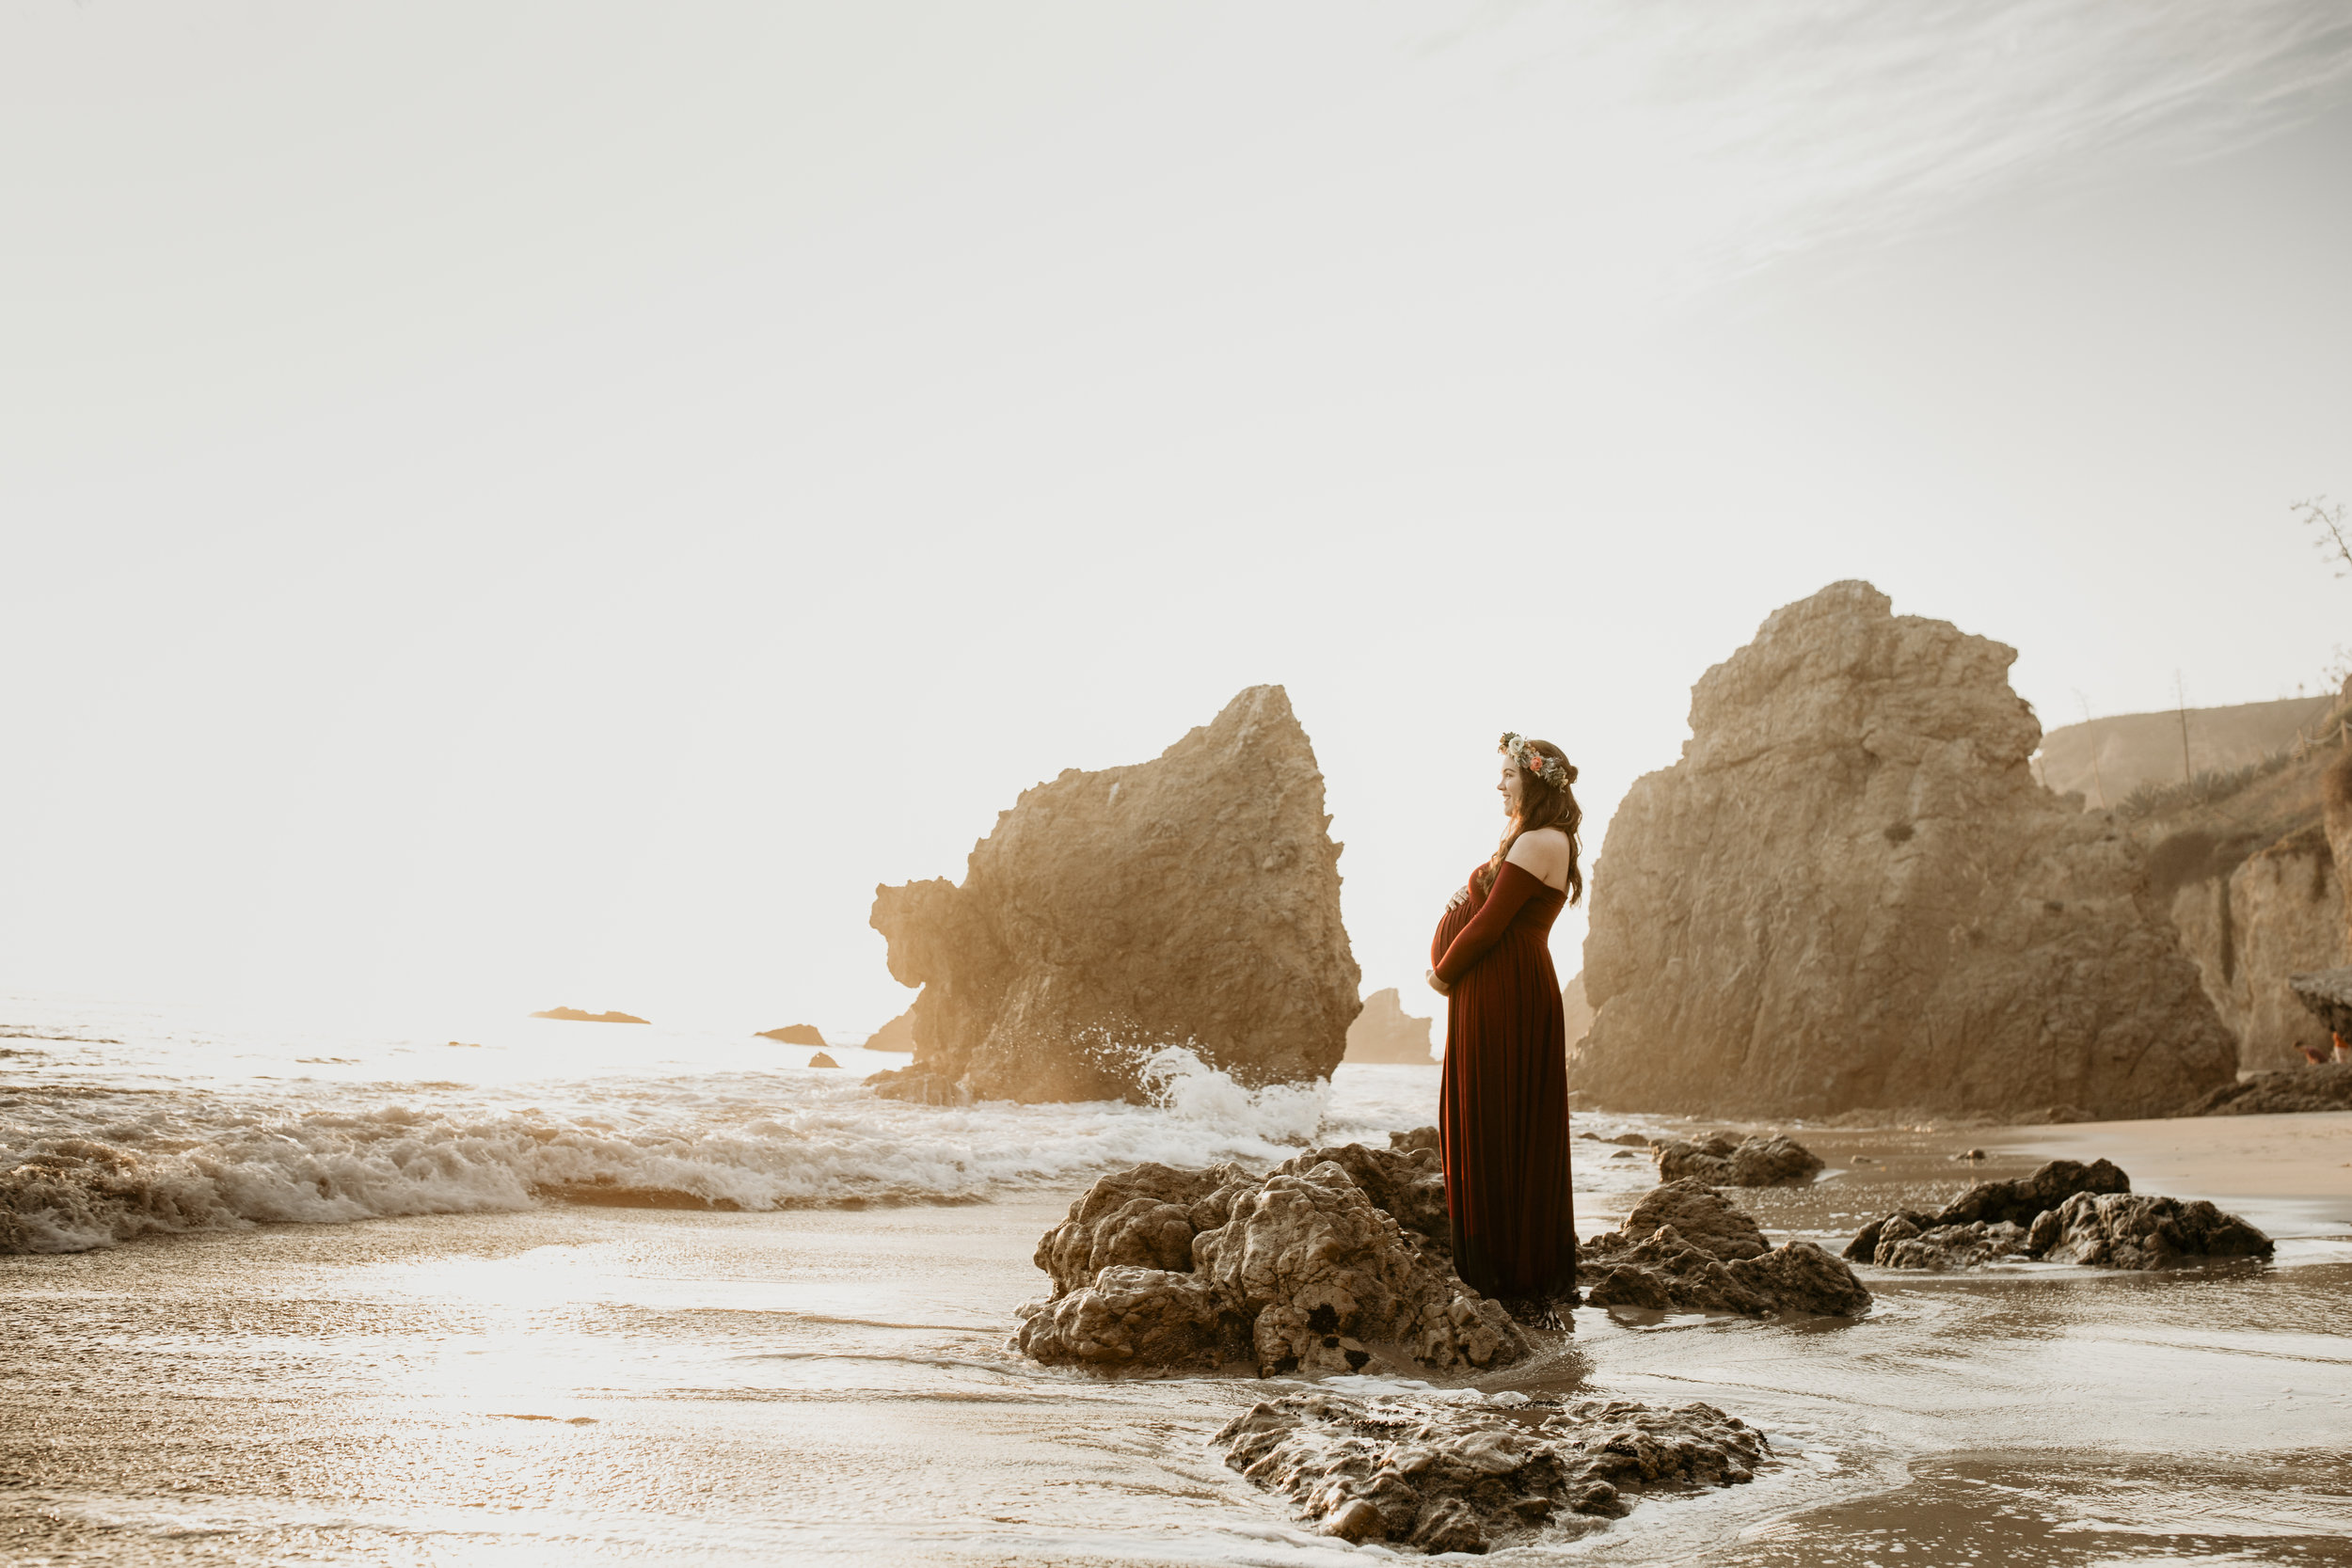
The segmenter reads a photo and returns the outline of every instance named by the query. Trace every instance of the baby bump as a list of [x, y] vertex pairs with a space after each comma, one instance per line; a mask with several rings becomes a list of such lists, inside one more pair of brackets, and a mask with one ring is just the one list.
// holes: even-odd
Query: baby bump
[[1432, 953], [1433, 967], [1462, 929], [1474, 918], [1475, 911], [1472, 901], [1467, 899], [1444, 911], [1438, 923], [1433, 939]]

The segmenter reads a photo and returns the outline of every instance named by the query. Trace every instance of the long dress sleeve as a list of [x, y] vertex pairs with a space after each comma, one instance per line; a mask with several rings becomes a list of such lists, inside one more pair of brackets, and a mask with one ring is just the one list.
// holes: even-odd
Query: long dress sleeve
[[1541, 880], [1518, 866], [1506, 862], [1472, 919], [1454, 937], [1436, 968], [1437, 977], [1451, 987], [1497, 943], [1527, 900], [1546, 886]]

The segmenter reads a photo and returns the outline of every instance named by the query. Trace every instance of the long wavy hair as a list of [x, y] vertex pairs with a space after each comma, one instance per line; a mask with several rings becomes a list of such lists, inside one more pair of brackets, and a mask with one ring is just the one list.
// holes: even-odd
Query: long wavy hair
[[1551, 827], [1564, 832], [1569, 846], [1567, 882], [1568, 903], [1580, 903], [1584, 885], [1580, 863], [1581, 809], [1571, 792], [1579, 771], [1559, 748], [1549, 741], [1533, 740], [1526, 743], [1534, 750], [1561, 763], [1565, 781], [1556, 788], [1537, 774], [1520, 767], [1518, 770], [1522, 790], [1518, 811], [1513, 816], [1490, 861], [1478, 875], [1480, 892], [1489, 891], [1515, 843], [1526, 832]]

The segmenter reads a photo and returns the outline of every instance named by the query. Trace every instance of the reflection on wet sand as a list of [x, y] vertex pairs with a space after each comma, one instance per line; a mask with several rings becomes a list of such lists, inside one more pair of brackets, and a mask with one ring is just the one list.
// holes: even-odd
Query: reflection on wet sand
[[[602, 1561], [1336, 1562], [1358, 1553], [1297, 1527], [1282, 1505], [1220, 1465], [1205, 1438], [1287, 1379], [1111, 1380], [1027, 1365], [1005, 1348], [1012, 1306], [1041, 1287], [1028, 1255], [1070, 1194], [973, 1207], [740, 1214], [571, 1209], [167, 1237], [106, 1252], [7, 1259], [0, 1440], [0, 1553], [21, 1560], [254, 1563], [310, 1556], [366, 1561]], [[2223, 1200], [2280, 1239], [2278, 1262], [2150, 1275], [2024, 1264], [1948, 1275], [1864, 1270], [1879, 1305], [1863, 1323], [1774, 1323], [1583, 1308], [1572, 1335], [1529, 1364], [1458, 1386], [1713, 1402], [1767, 1432], [1775, 1456], [1746, 1486], [1649, 1499], [1598, 1533], [1522, 1551], [1522, 1560], [1792, 1564], [2131, 1560], [2351, 1562], [2352, 1470], [2339, 1453], [2352, 1423], [2352, 1340], [2339, 1326], [2352, 1290], [2352, 1116], [1952, 1132], [1806, 1130], [1831, 1169], [1814, 1185], [1740, 1193], [1769, 1232], [1834, 1242], [1890, 1207], [1943, 1201], [1974, 1180], [2021, 1174], [2050, 1154], [2115, 1158], [2141, 1190]], [[1613, 1225], [1647, 1177], [1584, 1142], [1587, 1230]], [[2307, 1150], [2292, 1167], [2265, 1150]]]

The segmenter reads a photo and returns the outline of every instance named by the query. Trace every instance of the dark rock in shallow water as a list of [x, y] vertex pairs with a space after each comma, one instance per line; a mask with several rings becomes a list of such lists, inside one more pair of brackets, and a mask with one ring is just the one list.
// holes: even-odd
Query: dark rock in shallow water
[[[1104, 1268], [1127, 1265], [1189, 1273], [1194, 1234], [1225, 1224], [1232, 1194], [1251, 1181], [1236, 1165], [1227, 1164], [1205, 1169], [1185, 1169], [1151, 1163], [1099, 1179], [1072, 1207], [1066, 1219], [1041, 1238], [1033, 1261], [1049, 1275], [1056, 1298], [1085, 1287]], [[1222, 1203], [1205, 1206], [1204, 1201], [1222, 1192]]]
[[2352, 1060], [2258, 1073], [2244, 1082], [2228, 1085], [2210, 1092], [2179, 1114], [2185, 1117], [2318, 1112], [2352, 1110]]
[[820, 1050], [814, 1053], [807, 1065], [810, 1069], [838, 1069], [839, 1064], [827, 1053]]
[[1677, 1139], [1651, 1147], [1661, 1182], [1694, 1178], [1713, 1185], [1754, 1187], [1809, 1182], [1823, 1167], [1823, 1162], [1802, 1145], [1784, 1135], [1751, 1137], [1736, 1144], [1720, 1132], [1700, 1143]]
[[764, 1037], [783, 1043], [812, 1046], [824, 1050], [827, 1044], [820, 1032], [815, 1026], [807, 1024], [793, 1024], [758, 1032], [755, 1037]]
[[1866, 1225], [1842, 1252], [1845, 1259], [1886, 1267], [1934, 1269], [1967, 1267], [2026, 1252], [2026, 1234], [2037, 1217], [2078, 1193], [2129, 1193], [2129, 1177], [2104, 1158], [2088, 1165], [2068, 1159], [2047, 1163], [2026, 1178], [1978, 1183], [1933, 1213], [1904, 1210]]
[[[1917, 1214], [1899, 1213], [1886, 1217], [1868, 1229], [1875, 1233], [1871, 1253], [1862, 1259], [1883, 1267], [1923, 1270], [1950, 1270], [1979, 1266], [2009, 1257], [2027, 1255], [2029, 1230], [2012, 1222], [1973, 1222], [1956, 1225], [1922, 1225]], [[1851, 1243], [1847, 1256], [1854, 1257]]]
[[1407, 1212], [1424, 1212], [1432, 1156], [1347, 1147], [1312, 1152], [1258, 1179], [1227, 1164], [1203, 1171], [1148, 1164], [1100, 1179], [1041, 1242], [1035, 1261], [1053, 1279], [1053, 1295], [1022, 1307], [1012, 1345], [1039, 1361], [1120, 1370], [1216, 1369], [1234, 1360], [1253, 1358], [1260, 1371], [1355, 1371], [1377, 1360], [1431, 1367], [1498, 1367], [1524, 1359], [1534, 1348], [1501, 1305], [1482, 1297], [1453, 1275], [1441, 1243], [1402, 1227], [1354, 1174]]
[[1190, 1273], [1121, 1264], [1100, 1271], [1084, 1289], [1045, 1302], [1025, 1304], [1014, 1344], [1040, 1361], [1105, 1367], [1187, 1368], [1213, 1370], [1248, 1354], [1248, 1325], [1227, 1308], [1213, 1281]]
[[2068, 1159], [2049, 1162], [2026, 1178], [1978, 1183], [1945, 1206], [1937, 1216], [1938, 1224], [2003, 1223], [2029, 1225], [2036, 1216], [2078, 1193], [2110, 1194], [2130, 1192], [2130, 1178], [2109, 1161], [2100, 1159], [2087, 1165]]
[[2105, 1159], [2085, 1165], [2074, 1161], [2052, 1161], [2026, 1179], [1978, 1184], [1933, 1214], [1912, 1211], [1889, 1214], [1864, 1227], [1844, 1251], [1845, 1258], [1895, 1269], [1947, 1270], [1972, 1268], [2013, 1257], [2143, 1270], [2210, 1258], [2269, 1257], [2273, 1243], [2261, 1231], [2208, 1204], [2131, 1193], [2128, 1176]]
[[1704, 1182], [1687, 1179], [1661, 1185], [1645, 1196], [1618, 1229], [1591, 1239], [1579, 1245], [1579, 1278], [1588, 1304], [1683, 1311], [1725, 1311], [1752, 1315], [1859, 1316], [1869, 1308], [1872, 1297], [1846, 1263], [1809, 1242], [1793, 1241], [1772, 1249], [1752, 1217], [1733, 1207]]
[[1317, 1391], [1261, 1402], [1230, 1422], [1211, 1439], [1230, 1465], [1261, 1487], [1291, 1498], [1306, 1521], [1351, 1542], [1385, 1541], [1429, 1552], [1480, 1552], [1600, 1526], [1646, 1491], [1719, 1487], [1747, 1481], [1771, 1452], [1763, 1434], [1712, 1406], [1692, 1402], [1669, 1411], [1628, 1402], [1589, 1400], [1556, 1407], [1513, 1396], [1517, 1405], [1443, 1403], [1399, 1399], [1364, 1401]]
[[2083, 1193], [2039, 1217], [2033, 1226], [2030, 1250], [2048, 1260], [2143, 1271], [2229, 1258], [2269, 1258], [2275, 1250], [2272, 1240], [2239, 1217], [2220, 1212], [2211, 1203], [2148, 1195]]
[[1754, 1258], [1769, 1250], [1770, 1244], [1753, 1217], [1730, 1204], [1704, 1181], [1686, 1180], [1661, 1183], [1644, 1196], [1615, 1231], [1599, 1234], [1580, 1244], [1580, 1259], [1604, 1257], [1643, 1241], [1661, 1227], [1671, 1226], [1692, 1244], [1721, 1259]]

